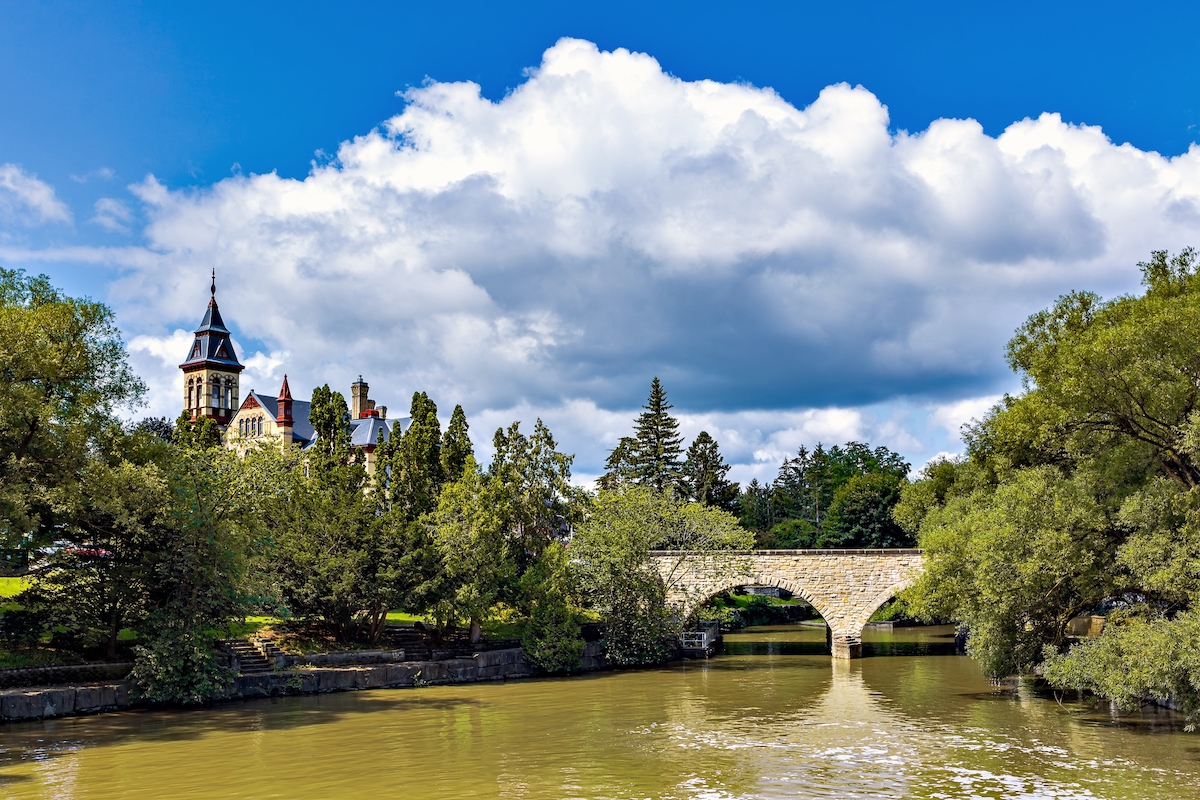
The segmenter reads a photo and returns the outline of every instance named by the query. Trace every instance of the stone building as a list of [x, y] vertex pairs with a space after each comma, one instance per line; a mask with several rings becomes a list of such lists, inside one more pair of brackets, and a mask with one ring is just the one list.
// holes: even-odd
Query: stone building
[[[303, 450], [314, 446], [316, 434], [309, 420], [310, 402], [293, 399], [286, 374], [277, 396], [264, 395], [251, 388], [239, 403], [240, 374], [244, 368], [237, 358], [229, 331], [225, 326], [215, 299], [215, 272], [209, 303], [186, 361], [182, 365], [185, 406], [193, 418], [210, 417], [221, 427], [226, 446], [244, 455], [248, 449], [264, 442], [276, 442]], [[376, 447], [380, 440], [388, 441], [393, 432], [407, 429], [408, 418], [388, 419], [386, 406], [378, 406], [369, 396], [369, 386], [360, 375], [350, 388], [351, 443], [364, 453], [368, 473], [374, 472]]]

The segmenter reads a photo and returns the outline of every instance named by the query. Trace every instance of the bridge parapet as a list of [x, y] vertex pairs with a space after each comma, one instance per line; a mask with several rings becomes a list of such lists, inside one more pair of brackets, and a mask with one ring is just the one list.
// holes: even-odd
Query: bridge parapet
[[919, 549], [863, 549], [817, 550], [798, 550], [682, 552], [678, 551], [655, 551], [651, 553], [667, 586], [669, 600], [690, 617], [709, 598], [732, 587], [749, 584], [777, 586], [813, 605], [830, 627], [835, 658], [860, 658], [862, 630], [872, 614], [889, 599], [912, 583], [923, 568], [923, 554]]

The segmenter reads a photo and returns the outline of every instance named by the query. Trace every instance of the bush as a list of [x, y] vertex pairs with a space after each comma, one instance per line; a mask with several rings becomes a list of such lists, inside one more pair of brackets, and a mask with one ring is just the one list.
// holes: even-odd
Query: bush
[[135, 697], [157, 703], [188, 705], [202, 704], [223, 693], [235, 676], [230, 666], [221, 663], [214, 636], [209, 633], [185, 628], [166, 628], [146, 645], [137, 647], [134, 667], [130, 675]]

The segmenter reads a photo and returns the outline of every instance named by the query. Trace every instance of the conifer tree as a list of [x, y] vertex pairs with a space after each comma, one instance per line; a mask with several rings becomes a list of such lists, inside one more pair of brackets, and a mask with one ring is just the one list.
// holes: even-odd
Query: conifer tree
[[724, 462], [717, 443], [706, 431], [701, 431], [687, 451], [687, 458], [683, 468], [684, 477], [691, 499], [732, 513], [736, 509], [739, 490], [738, 484], [729, 482], [726, 476], [731, 467]]
[[680, 459], [682, 452], [682, 438], [678, 432], [678, 421], [668, 413], [674, 407], [668, 402], [666, 393], [657, 376], [652, 381], [651, 391], [647, 402], [636, 423], [634, 456], [633, 461], [633, 480], [637, 485], [651, 486], [660, 491], [679, 487], [682, 479], [682, 465]]
[[339, 458], [349, 450], [351, 432], [349, 410], [344, 397], [340, 392], [334, 391], [326, 384], [313, 390], [310, 407], [309, 420], [316, 434], [317, 450], [321, 455], [333, 458]]
[[633, 437], [622, 437], [617, 445], [609, 455], [605, 465], [606, 471], [598, 480], [598, 485], [600, 489], [608, 491], [616, 491], [632, 484], [634, 479], [634, 460], [637, 442]]
[[474, 455], [472, 446], [468, 433], [469, 427], [461, 405], [456, 405], [448, 427], [442, 439], [441, 450], [441, 459], [444, 477], [448, 481], [453, 481], [461, 477], [467, 461], [468, 456]]
[[437, 497], [445, 478], [441, 457], [441, 433], [436, 406], [424, 392], [414, 393], [410, 409], [410, 427], [399, 439], [399, 443], [393, 446], [389, 466], [391, 470], [390, 491], [393, 508], [398, 508], [406, 519], [413, 520], [437, 508]]

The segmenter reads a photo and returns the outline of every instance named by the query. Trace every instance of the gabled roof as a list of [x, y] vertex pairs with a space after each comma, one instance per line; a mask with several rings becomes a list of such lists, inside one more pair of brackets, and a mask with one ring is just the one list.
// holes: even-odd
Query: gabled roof
[[[303, 444], [307, 444], [315, 438], [315, 432], [309, 420], [310, 402], [293, 400], [292, 405], [293, 429], [293, 441]], [[278, 415], [278, 398], [264, 396], [253, 390], [249, 390], [238, 411], [257, 405], [263, 409], [266, 415], [275, 420]]]
[[[398, 430], [402, 432], [409, 427], [410, 418], [381, 419], [376, 416], [350, 420], [351, 432], [351, 445], [358, 447], [374, 446], [378, 444], [380, 431], [383, 431], [383, 438], [385, 442], [390, 441], [391, 432], [398, 426]], [[315, 444], [316, 439], [315, 434], [307, 446]], [[306, 403], [305, 415], [307, 422], [308, 404]]]

